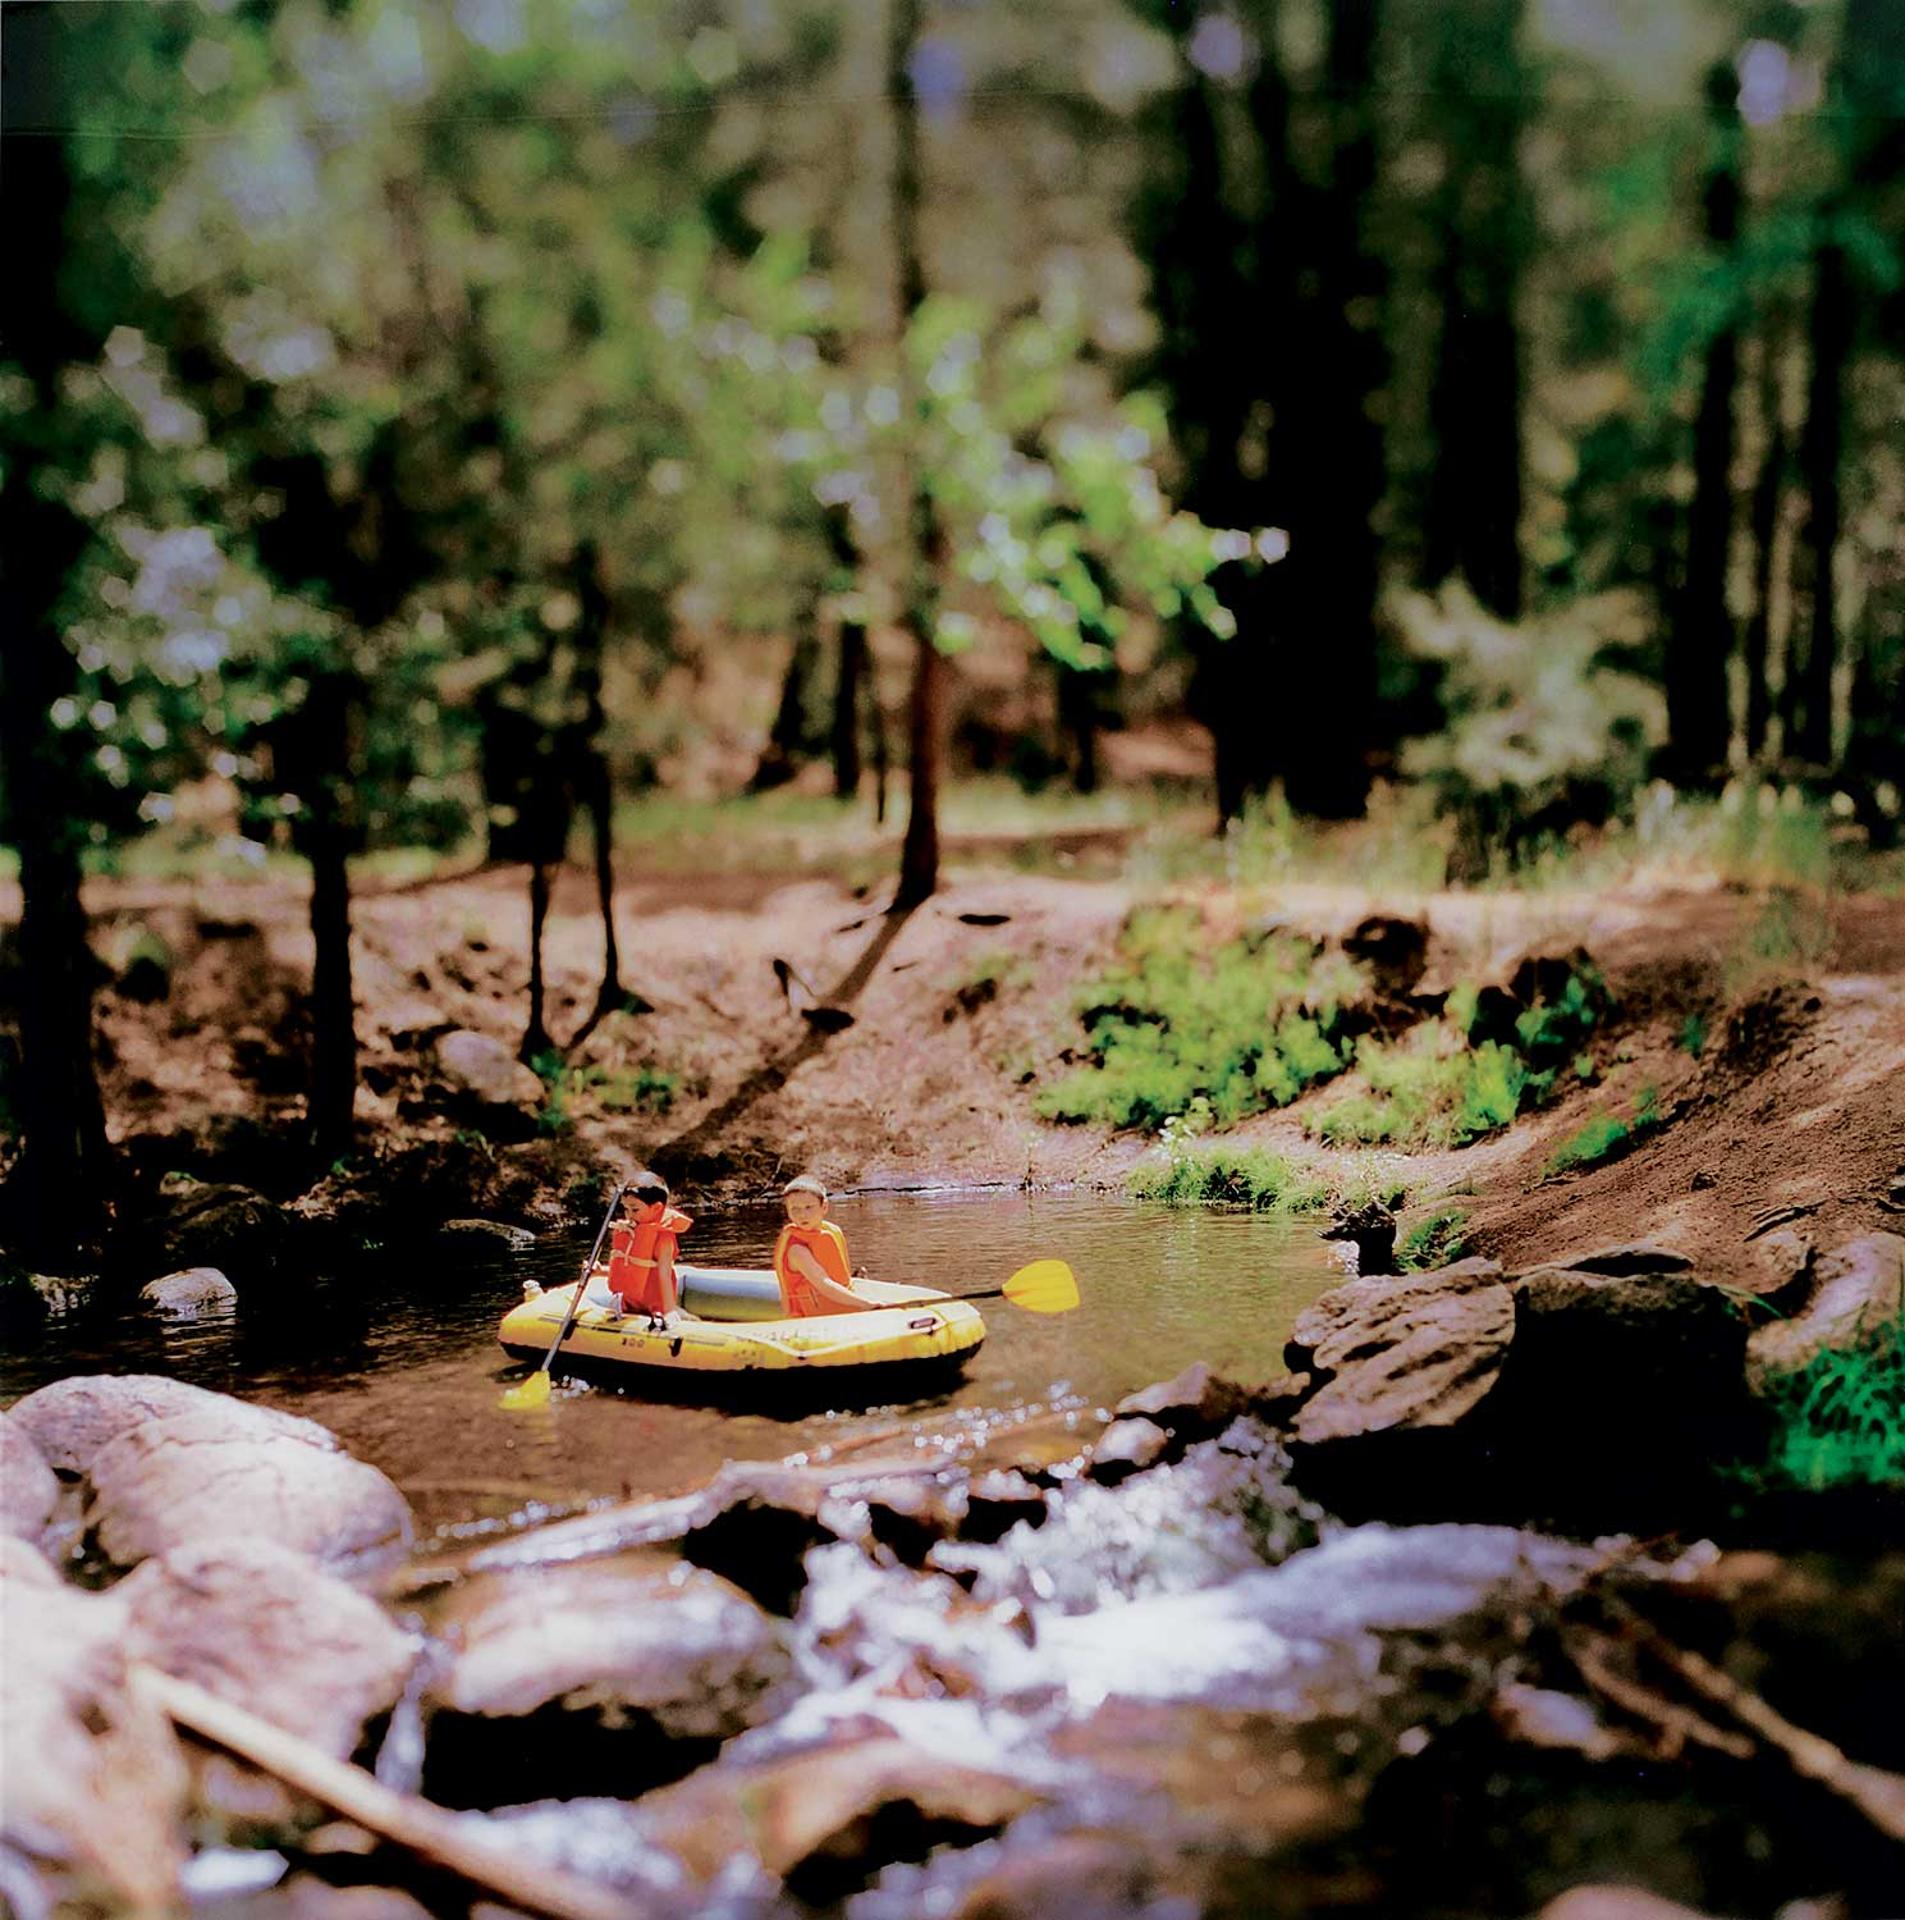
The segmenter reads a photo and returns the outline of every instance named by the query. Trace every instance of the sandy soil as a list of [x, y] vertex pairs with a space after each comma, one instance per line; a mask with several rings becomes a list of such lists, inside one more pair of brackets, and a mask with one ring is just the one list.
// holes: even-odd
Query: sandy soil
[[[651, 1013], [610, 1015], [570, 1052], [571, 1065], [603, 1077], [564, 1096], [578, 1143], [616, 1159], [665, 1158], [702, 1185], [758, 1189], [803, 1167], [839, 1186], [1118, 1183], [1149, 1141], [1038, 1121], [1023, 1077], [1078, 1038], [1071, 995], [1105, 953], [1137, 892], [1131, 882], [1035, 876], [970, 865], [922, 910], [894, 920], [832, 877], [736, 874], [623, 878], [616, 905], [624, 984], [653, 1003]], [[1360, 889], [1307, 886], [1249, 895], [1196, 890], [1214, 935], [1267, 918], [1334, 938], [1373, 908], [1423, 914], [1432, 930], [1428, 981], [1504, 975], [1518, 955], [1586, 946], [1608, 977], [1618, 1012], [1601, 1048], [1606, 1078], [1468, 1150], [1394, 1159], [1420, 1200], [1453, 1193], [1485, 1248], [1522, 1263], [1590, 1244], [1646, 1236], [1686, 1249], [1717, 1273], [1751, 1274], [1760, 1238], [1784, 1214], [1826, 1240], [1897, 1221], [1894, 1179], [1905, 1160], [1905, 900], [1864, 897], [1802, 905], [1817, 927], [1804, 962], [1759, 958], [1769, 901], [1716, 886], [1374, 900]], [[100, 997], [103, 1071], [114, 1134], [189, 1129], [220, 1113], [296, 1117], [310, 948], [302, 893], [291, 881], [97, 882], [89, 899], [102, 953], [123, 952], [139, 927], [158, 933], [177, 956], [170, 996], [143, 1004], [111, 990]], [[429, 1037], [455, 1025], [516, 1045], [526, 1012], [528, 899], [520, 869], [361, 893], [355, 954], [365, 1129], [412, 1136], [449, 1125], [428, 1112]], [[600, 978], [600, 932], [587, 875], [560, 878], [547, 940], [550, 1029], [565, 1042], [582, 1030]], [[1542, 1178], [1554, 1147], [1600, 1110], [1627, 1111], [1651, 1086], [1669, 1123], [1627, 1159], [1573, 1176]], [[1240, 1136], [1311, 1156], [1299, 1106], [1249, 1123]], [[643, 1066], [676, 1082], [666, 1111], [613, 1111]], [[808, 995], [776, 978], [777, 958], [853, 1024], [823, 1033], [800, 1016]], [[1677, 1042], [1690, 1012], [1710, 1035], [1698, 1060]]]

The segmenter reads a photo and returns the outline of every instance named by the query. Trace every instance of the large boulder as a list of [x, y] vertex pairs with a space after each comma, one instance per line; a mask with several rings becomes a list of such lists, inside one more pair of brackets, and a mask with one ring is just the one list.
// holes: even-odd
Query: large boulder
[[96, 1452], [88, 1465], [87, 1527], [101, 1556], [119, 1569], [193, 1543], [264, 1539], [308, 1555], [321, 1566], [344, 1577], [370, 1577], [402, 1557], [411, 1542], [411, 1519], [403, 1494], [381, 1472], [340, 1450], [331, 1435], [236, 1426], [222, 1409], [178, 1413], [123, 1432]]
[[287, 1433], [317, 1445], [337, 1448], [335, 1437], [316, 1423], [159, 1375], [101, 1375], [76, 1375], [53, 1383], [22, 1398], [9, 1410], [51, 1466], [63, 1474], [86, 1474], [101, 1449], [137, 1428], [182, 1414], [219, 1419], [233, 1435]]
[[1514, 1334], [1515, 1307], [1498, 1262], [1475, 1257], [1431, 1272], [1399, 1278], [1360, 1279], [1326, 1293], [1297, 1319], [1290, 1342], [1289, 1361], [1325, 1383], [1305, 1401], [1291, 1423], [1291, 1437], [1302, 1445], [1317, 1445], [1381, 1431], [1450, 1427], [1474, 1410], [1493, 1387]]
[[292, 1218], [270, 1199], [247, 1187], [233, 1184], [190, 1182], [162, 1197], [161, 1205], [147, 1230], [175, 1268], [228, 1268], [246, 1276], [274, 1269], [287, 1256], [295, 1229]]
[[1539, 1517], [1572, 1525], [1669, 1523], [1713, 1491], [1709, 1464], [1750, 1448], [1755, 1418], [1742, 1381], [1747, 1322], [1730, 1290], [1701, 1284], [1677, 1253], [1627, 1246], [1594, 1254], [1595, 1271], [1567, 1262], [1508, 1277], [1490, 1261], [1467, 1260], [1429, 1275], [1355, 1281], [1326, 1294], [1297, 1320], [1288, 1355], [1310, 1378], [1286, 1423], [1300, 1476], [1312, 1491], [1346, 1517]]
[[140, 1291], [141, 1303], [166, 1320], [194, 1320], [229, 1313], [237, 1302], [237, 1291], [230, 1280], [215, 1267], [201, 1266], [170, 1273], [147, 1284]]
[[341, 1759], [356, 1751], [368, 1721], [398, 1701], [416, 1657], [417, 1645], [375, 1601], [322, 1571], [300, 1554], [266, 1539], [215, 1539], [184, 1545], [141, 1565], [114, 1591], [125, 1607], [127, 1652], [271, 1721]]
[[1803, 1368], [1824, 1353], [1850, 1351], [1877, 1344], [1905, 1323], [1905, 1237], [1879, 1232], [1856, 1239], [1819, 1258], [1814, 1267], [1809, 1294], [1796, 1314], [1755, 1330], [1747, 1344], [1749, 1378], [1762, 1386], [1769, 1378]]
[[0, 1532], [36, 1544], [43, 1536], [56, 1508], [59, 1488], [55, 1474], [35, 1444], [27, 1427], [5, 1414], [0, 1414]]
[[[0, 1723], [0, 1860], [8, 1863], [8, 1892], [23, 1909], [35, 1898], [44, 1910], [166, 1912], [174, 1910], [183, 1856], [184, 1766], [168, 1722], [129, 1691], [124, 1608], [115, 1596], [84, 1593], [18, 1570], [10, 1555], [0, 1589]], [[22, 1887], [12, 1877], [24, 1867], [38, 1884]]]
[[654, 1840], [677, 1856], [693, 1879], [704, 1884], [724, 1875], [735, 1860], [753, 1859], [809, 1903], [831, 1904], [866, 1883], [895, 1860], [921, 1860], [939, 1844], [969, 1844], [997, 1832], [1041, 1802], [1041, 1792], [1016, 1778], [969, 1765], [888, 1734], [797, 1751], [747, 1766], [721, 1762], [644, 1801], [642, 1822]]
[[426, 1696], [431, 1718], [425, 1782], [431, 1794], [458, 1805], [515, 1797], [507, 1790], [532, 1754], [540, 1791], [631, 1794], [692, 1769], [720, 1742], [757, 1723], [792, 1666], [782, 1629], [744, 1593], [712, 1573], [647, 1553], [546, 1568], [530, 1574], [479, 1577], [454, 1593], [436, 1626], [454, 1653]]

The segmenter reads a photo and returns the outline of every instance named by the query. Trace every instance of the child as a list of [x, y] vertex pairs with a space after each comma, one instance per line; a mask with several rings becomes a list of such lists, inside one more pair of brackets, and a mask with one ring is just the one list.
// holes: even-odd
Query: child
[[788, 1220], [777, 1238], [772, 1262], [789, 1318], [868, 1310], [878, 1305], [852, 1291], [852, 1272], [845, 1238], [839, 1227], [826, 1218], [828, 1195], [823, 1183], [809, 1174], [790, 1180], [782, 1191]]
[[680, 1307], [675, 1268], [679, 1237], [693, 1225], [690, 1218], [670, 1206], [670, 1189], [658, 1174], [644, 1168], [633, 1175], [623, 1196], [623, 1217], [612, 1229], [612, 1248], [607, 1271], [607, 1287], [621, 1313], [646, 1313], [660, 1320], [674, 1315]]

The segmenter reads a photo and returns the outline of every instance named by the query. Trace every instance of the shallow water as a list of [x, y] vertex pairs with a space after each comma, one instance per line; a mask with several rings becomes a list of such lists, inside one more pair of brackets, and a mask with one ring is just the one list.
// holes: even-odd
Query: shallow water
[[[57, 1330], [0, 1359], [0, 1400], [73, 1372], [160, 1371], [317, 1419], [406, 1488], [425, 1531], [494, 1523], [539, 1506], [564, 1509], [596, 1496], [669, 1493], [699, 1482], [730, 1458], [773, 1457], [905, 1422], [926, 1430], [1042, 1403], [1101, 1405], [1201, 1358], [1247, 1379], [1276, 1374], [1293, 1317], [1334, 1278], [1314, 1233], [1276, 1217], [1168, 1209], [1089, 1196], [1008, 1194], [846, 1196], [833, 1207], [858, 1263], [879, 1279], [914, 1280], [955, 1292], [995, 1285], [1032, 1258], [1063, 1256], [1077, 1270], [1084, 1303], [1068, 1316], [1036, 1316], [995, 1300], [984, 1305], [989, 1337], [952, 1390], [901, 1406], [786, 1419], [645, 1401], [617, 1390], [561, 1386], [543, 1411], [511, 1414], [499, 1408], [500, 1388], [520, 1371], [495, 1345], [495, 1329], [529, 1271], [551, 1283], [569, 1277], [587, 1244], [545, 1242], [522, 1263], [376, 1276], [387, 1291], [365, 1303], [351, 1289], [283, 1281], [308, 1295], [306, 1315], [241, 1313], [236, 1320], [164, 1327], [144, 1316]], [[702, 1264], [765, 1264], [779, 1210], [732, 1207], [700, 1218], [683, 1250]]]

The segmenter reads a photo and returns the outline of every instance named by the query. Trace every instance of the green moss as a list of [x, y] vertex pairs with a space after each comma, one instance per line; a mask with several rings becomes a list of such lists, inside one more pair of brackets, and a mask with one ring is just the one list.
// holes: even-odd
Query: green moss
[[1159, 1125], [1203, 1099], [1217, 1125], [1231, 1125], [1252, 1113], [1290, 1103], [1309, 1086], [1341, 1072], [1346, 1059], [1338, 1034], [1342, 1002], [1361, 989], [1360, 975], [1346, 959], [1319, 956], [1312, 943], [1282, 934], [1251, 935], [1212, 946], [1199, 913], [1181, 907], [1134, 912], [1119, 935], [1119, 968], [1089, 985], [1079, 999], [1086, 1032], [1086, 1062], [1039, 1092], [1036, 1107], [1046, 1118], [1123, 1127]]

